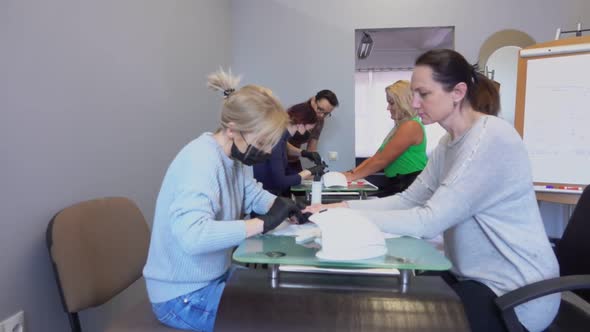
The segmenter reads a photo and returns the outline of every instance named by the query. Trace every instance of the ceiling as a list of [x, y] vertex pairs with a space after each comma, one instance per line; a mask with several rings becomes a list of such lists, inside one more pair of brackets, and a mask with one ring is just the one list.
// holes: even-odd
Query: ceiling
[[[409, 68], [413, 67], [415, 60], [418, 56], [426, 51], [437, 48], [454, 48], [454, 27], [424, 27], [422, 28], [399, 28], [377, 29], [359, 29], [355, 31], [355, 66], [356, 70], [382, 69], [401, 68]], [[357, 49], [364, 32], [368, 33], [373, 40], [373, 48], [369, 56], [365, 59], [358, 59], [356, 55]]]

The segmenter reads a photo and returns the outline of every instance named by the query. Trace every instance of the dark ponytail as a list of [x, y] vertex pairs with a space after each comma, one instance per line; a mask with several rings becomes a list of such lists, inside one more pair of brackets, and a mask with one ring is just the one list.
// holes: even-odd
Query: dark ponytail
[[499, 88], [500, 86], [498, 82], [490, 80], [482, 74], [478, 73], [476, 75], [477, 85], [476, 83], [475, 103], [471, 106], [477, 111], [486, 114], [490, 115], [497, 116], [500, 110], [500, 103]]

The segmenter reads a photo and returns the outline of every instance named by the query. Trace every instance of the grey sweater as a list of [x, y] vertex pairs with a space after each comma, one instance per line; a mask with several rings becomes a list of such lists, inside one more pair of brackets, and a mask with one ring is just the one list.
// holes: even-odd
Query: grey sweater
[[[403, 235], [430, 238], [444, 232], [445, 252], [453, 265], [452, 271], [460, 280], [465, 279], [475, 280], [486, 285], [500, 295], [532, 282], [559, 276], [558, 263], [549, 243], [539, 212], [533, 188], [530, 163], [522, 140], [513, 128], [503, 120], [492, 116], [483, 116], [462, 136], [452, 140], [448, 134], [442, 138], [423, 172], [405, 192], [378, 200], [348, 201], [349, 207], [361, 210], [384, 231]], [[554, 318], [559, 307], [560, 294], [553, 294], [518, 306], [515, 310], [521, 323], [531, 332], [543, 330]]]

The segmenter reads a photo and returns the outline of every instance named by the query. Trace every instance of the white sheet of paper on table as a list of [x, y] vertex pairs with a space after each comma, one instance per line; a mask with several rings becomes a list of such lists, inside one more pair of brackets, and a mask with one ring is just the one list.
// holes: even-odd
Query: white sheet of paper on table
[[285, 221], [274, 230], [268, 234], [279, 236], [294, 236], [296, 243], [303, 243], [321, 235], [321, 231], [317, 225], [312, 223], [307, 223], [302, 225], [294, 224]]
[[280, 265], [278, 270], [285, 272], [293, 272], [316, 273], [338, 274], [359, 275], [385, 275], [389, 276], [394, 275], [399, 275], [399, 269], [386, 269], [382, 268], [364, 269], [352, 269], [328, 268], [308, 266], [286, 265]]
[[[321, 236], [321, 231], [318, 225], [312, 222], [301, 225], [296, 224], [292, 224], [287, 221], [285, 221], [276, 228], [268, 233], [269, 235], [284, 236], [294, 236], [296, 239], [296, 243], [304, 243], [315, 239], [317, 243], [321, 244], [321, 240], [319, 239]], [[398, 238], [402, 236], [402, 235], [395, 234], [382, 232], [384, 239]]]

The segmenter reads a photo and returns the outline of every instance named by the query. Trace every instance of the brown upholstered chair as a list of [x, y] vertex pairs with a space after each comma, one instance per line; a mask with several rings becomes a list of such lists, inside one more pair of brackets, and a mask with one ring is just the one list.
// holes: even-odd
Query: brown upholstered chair
[[[64, 309], [68, 316], [72, 332], [81, 332], [78, 312], [85, 309], [102, 305], [124, 290], [141, 277], [143, 267], [147, 257], [149, 242], [149, 231], [144, 217], [134, 202], [124, 197], [112, 197], [82, 202], [63, 209], [54, 216], [47, 228], [47, 243]], [[112, 332], [134, 331], [159, 332], [177, 331], [159, 323], [151, 310], [151, 306], [146, 294], [137, 305], [127, 312], [124, 312], [108, 326], [107, 331]]]

